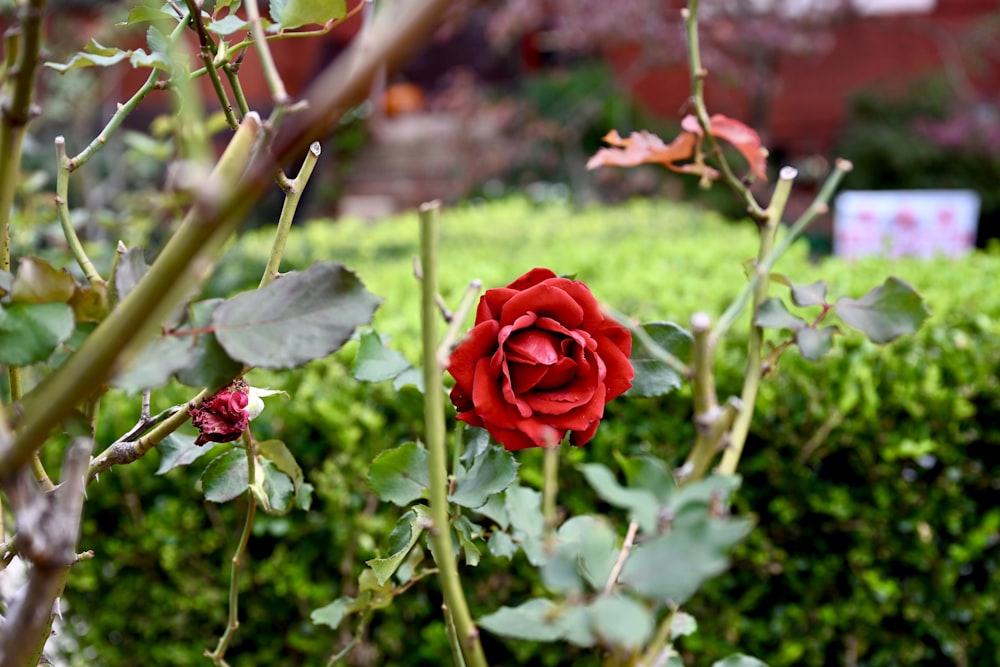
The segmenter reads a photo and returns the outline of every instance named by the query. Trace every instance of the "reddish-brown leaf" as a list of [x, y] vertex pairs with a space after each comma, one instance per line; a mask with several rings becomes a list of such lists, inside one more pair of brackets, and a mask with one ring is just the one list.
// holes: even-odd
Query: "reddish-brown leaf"
[[641, 164], [660, 164], [676, 172], [701, 174], [713, 179], [717, 173], [703, 164], [697, 163], [677, 164], [695, 157], [696, 137], [691, 133], [683, 132], [667, 145], [660, 137], [647, 131], [632, 132], [628, 138], [622, 138], [616, 130], [612, 130], [602, 139], [615, 148], [602, 148], [587, 162], [587, 169], [593, 169], [600, 166], [635, 166]]
[[[710, 117], [710, 131], [712, 135], [719, 139], [727, 141], [737, 149], [747, 162], [753, 174], [761, 180], [767, 181], [766, 166], [767, 150], [763, 147], [758, 133], [750, 127], [739, 121], [730, 118], [722, 114], [716, 114]], [[682, 128], [686, 131], [701, 137], [702, 129], [695, 116], [689, 115], [682, 120]]]

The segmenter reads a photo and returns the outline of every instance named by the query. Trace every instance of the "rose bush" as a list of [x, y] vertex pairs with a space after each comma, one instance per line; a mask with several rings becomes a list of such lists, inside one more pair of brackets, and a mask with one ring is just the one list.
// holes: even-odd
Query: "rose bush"
[[549, 269], [535, 268], [503, 288], [489, 289], [479, 301], [474, 328], [452, 353], [448, 369], [456, 381], [450, 396], [458, 411], [458, 420], [485, 429], [508, 450], [557, 444], [569, 431], [572, 445], [583, 445], [593, 437], [603, 416], [605, 404], [631, 387], [634, 372], [629, 359], [632, 345], [631, 335], [624, 327], [605, 317], [588, 287], [579, 281], [558, 277]]

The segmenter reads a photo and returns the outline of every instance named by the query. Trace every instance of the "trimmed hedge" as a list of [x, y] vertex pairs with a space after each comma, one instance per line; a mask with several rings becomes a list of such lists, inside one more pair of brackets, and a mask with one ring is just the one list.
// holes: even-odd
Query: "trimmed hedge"
[[[1000, 509], [994, 508], [999, 472], [1000, 299], [994, 286], [1000, 255], [980, 253], [959, 261], [810, 262], [803, 242], [777, 268], [797, 282], [827, 278], [831, 294], [859, 296], [891, 273], [914, 284], [927, 300], [933, 316], [918, 334], [880, 349], [853, 333], [841, 338], [830, 357], [811, 365], [790, 351], [765, 385], [741, 470], [746, 477], [738, 509], [758, 514], [760, 525], [736, 555], [733, 570], [711, 582], [690, 606], [701, 627], [683, 646], [700, 665], [738, 649], [779, 665], [993, 664], [1000, 653], [1000, 630], [993, 621], [1000, 593], [996, 579]], [[375, 506], [365, 480], [368, 462], [379, 452], [420, 433], [420, 397], [414, 390], [355, 383], [347, 368], [351, 346], [331, 359], [313, 363], [294, 378], [254, 371], [253, 384], [288, 390], [292, 400], [274, 399], [255, 426], [258, 437], [281, 437], [292, 447], [317, 490], [313, 511], [259, 519], [243, 584], [240, 631], [230, 652], [232, 665], [318, 665], [347, 637], [310, 624], [308, 612], [351, 590], [363, 560], [375, 555], [395, 522], [396, 509]], [[195, 664], [223, 630], [229, 559], [242, 521], [240, 506], [204, 504], [195, 488], [199, 464], [155, 477], [156, 454], [104, 476], [89, 492], [82, 547], [96, 549], [97, 557], [75, 567], [67, 592], [69, 633], [79, 645], [72, 664]], [[642, 319], [670, 319], [684, 324], [696, 309], [719, 314], [743, 283], [742, 262], [755, 253], [756, 234], [748, 224], [735, 226], [690, 207], [638, 201], [619, 207], [576, 210], [514, 199], [446, 211], [443, 216], [441, 284], [447, 302], [454, 304], [470, 278], [499, 286], [539, 264], [584, 279], [600, 299]], [[418, 348], [419, 295], [411, 263], [418, 242], [415, 214], [374, 224], [315, 222], [293, 231], [284, 268], [303, 268], [316, 259], [340, 261], [357, 270], [371, 291], [387, 298], [374, 323], [414, 362]], [[615, 401], [594, 441], [570, 457], [611, 462], [615, 451], [651, 451], [679, 462], [691, 437], [690, 408], [686, 396]], [[428, 580], [376, 616], [351, 664], [438, 664], [448, 652], [434, 585]], [[487, 560], [467, 578], [475, 614], [520, 601], [540, 585], [520, 557], [512, 564]], [[208, 291], [224, 295], [257, 285], [271, 233], [248, 234], [233, 247]], [[487, 636], [487, 650], [496, 664], [593, 664], [563, 646], [503, 643]], [[739, 393], [745, 324], [738, 324], [718, 360], [720, 394]], [[99, 433], [104, 445], [132, 425], [137, 401], [107, 400]], [[559, 502], [572, 513], [593, 511], [595, 498], [571, 466], [565, 466]], [[537, 478], [541, 460], [531, 450], [520, 456], [528, 483]], [[187, 390], [172, 387], [156, 399], [164, 406], [185, 398]]]

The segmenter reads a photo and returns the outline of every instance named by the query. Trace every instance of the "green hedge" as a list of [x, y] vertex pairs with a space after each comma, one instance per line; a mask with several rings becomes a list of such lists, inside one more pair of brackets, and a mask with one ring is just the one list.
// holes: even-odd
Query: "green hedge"
[[[881, 349], [849, 334], [823, 362], [809, 365], [791, 351], [765, 386], [742, 470], [747, 479], [737, 503], [760, 518], [760, 525], [735, 557], [733, 570], [714, 581], [691, 604], [701, 628], [683, 644], [700, 665], [738, 649], [779, 665], [993, 664], [1000, 650], [1000, 632], [995, 623], [1000, 509], [993, 508], [1000, 472], [997, 374], [1000, 363], [1000, 299], [994, 286], [1000, 263], [996, 254], [977, 254], [958, 262], [881, 261], [810, 263], [803, 243], [778, 268], [799, 283], [826, 277], [834, 294], [858, 296], [891, 273], [911, 282], [925, 295], [933, 315], [921, 333]], [[420, 432], [420, 399], [414, 390], [355, 383], [347, 369], [351, 346], [331, 360], [313, 363], [295, 377], [255, 372], [252, 383], [287, 390], [292, 400], [274, 399], [255, 426], [259, 437], [281, 437], [293, 448], [317, 489], [313, 512], [260, 519], [250, 550], [231, 665], [315, 665], [348, 638], [309, 622], [309, 611], [350, 590], [364, 560], [373, 556], [393, 525], [398, 511], [374, 505], [364, 476], [373, 455]], [[111, 472], [90, 489], [82, 547], [96, 549], [96, 558], [76, 566], [67, 591], [68, 629], [80, 646], [74, 665], [198, 664], [223, 629], [229, 558], [240, 528], [241, 507], [204, 504], [195, 488], [199, 465], [155, 477], [155, 455]], [[600, 299], [640, 318], [686, 321], [695, 310], [719, 314], [743, 283], [742, 262], [755, 251], [755, 232], [692, 208], [638, 201], [616, 208], [537, 207], [516, 199], [444, 212], [441, 281], [445, 299], [453, 304], [470, 278], [497, 287], [539, 264], [586, 280]], [[371, 291], [387, 298], [374, 322], [408, 357], [417, 360], [419, 295], [410, 260], [417, 250], [415, 214], [375, 224], [316, 222], [297, 229], [288, 243], [286, 269], [321, 260], [338, 260], [357, 270]], [[614, 451], [651, 451], [680, 461], [691, 434], [687, 397], [677, 395], [655, 400], [625, 398], [613, 403], [595, 440], [572, 458], [612, 462]], [[416, 587], [376, 618], [351, 660], [356, 664], [440, 664], [448, 652], [433, 582]], [[540, 586], [522, 561], [493, 563], [487, 559], [468, 579], [475, 614], [520, 601]], [[255, 232], [238, 241], [207, 292], [222, 295], [256, 286], [270, 240], [268, 232]], [[487, 650], [497, 664], [592, 664], [561, 646], [509, 644], [487, 637]], [[741, 324], [719, 357], [719, 392], [737, 394], [742, 371]], [[99, 431], [105, 444], [132, 425], [137, 401], [106, 400]], [[596, 500], [570, 466], [565, 467], [559, 502], [572, 512], [593, 511]], [[531, 450], [520, 455], [528, 482], [537, 477], [540, 461]], [[172, 388], [156, 399], [163, 405], [186, 398], [185, 389]]]

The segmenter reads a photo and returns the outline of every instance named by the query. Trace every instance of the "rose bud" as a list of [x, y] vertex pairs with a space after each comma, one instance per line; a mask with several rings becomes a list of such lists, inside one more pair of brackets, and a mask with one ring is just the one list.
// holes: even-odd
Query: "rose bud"
[[551, 270], [537, 267], [504, 288], [490, 289], [481, 297], [474, 327], [453, 352], [447, 368], [456, 381], [450, 396], [458, 411], [458, 420], [484, 428], [508, 450], [556, 445], [569, 432], [572, 445], [583, 445], [593, 437], [603, 416], [605, 404], [630, 388], [634, 374], [629, 358], [632, 345], [631, 334], [618, 323], [605, 317], [588, 287], [580, 281], [557, 277]]

